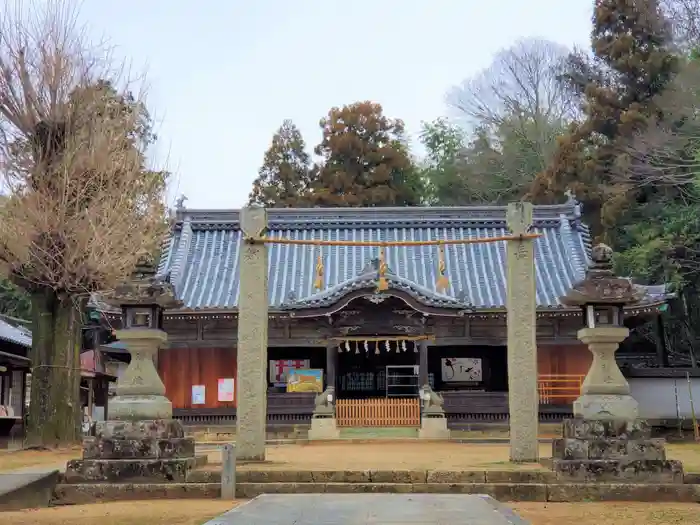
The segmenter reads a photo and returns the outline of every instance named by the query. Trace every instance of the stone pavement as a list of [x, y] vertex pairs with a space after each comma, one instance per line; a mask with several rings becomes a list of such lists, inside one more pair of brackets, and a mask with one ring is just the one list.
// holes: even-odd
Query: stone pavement
[[488, 496], [478, 495], [384, 494], [316, 494], [277, 495], [265, 494], [208, 522], [203, 525], [291, 525], [295, 524], [314, 525], [487, 525], [528, 525], [526, 521], [516, 515], [508, 508]]

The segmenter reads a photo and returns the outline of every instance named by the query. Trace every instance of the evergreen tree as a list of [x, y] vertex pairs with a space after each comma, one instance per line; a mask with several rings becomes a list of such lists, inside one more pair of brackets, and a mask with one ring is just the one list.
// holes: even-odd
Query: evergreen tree
[[531, 197], [540, 202], [558, 202], [568, 188], [583, 202], [587, 221], [596, 237], [604, 233], [613, 242], [621, 213], [632, 203], [648, 198], [649, 189], [642, 189], [634, 180], [634, 174], [630, 167], [629, 143], [635, 135], [663, 116], [655, 103], [658, 96], [672, 79], [677, 65], [677, 58], [671, 50], [670, 33], [657, 0], [595, 0], [591, 43], [594, 60], [574, 55], [569, 58], [569, 69], [563, 79], [582, 97], [585, 119], [571, 128], [561, 139], [549, 168], [537, 176], [531, 190]]
[[285, 120], [273, 137], [271, 145], [265, 154], [263, 164], [255, 181], [249, 199], [249, 204], [255, 204], [270, 208], [289, 207], [303, 207], [308, 205], [308, 195], [310, 171], [310, 156], [305, 150], [305, 143], [300, 131], [291, 120]]
[[423, 193], [420, 174], [414, 166], [405, 140], [404, 125], [401, 120], [388, 118], [384, 115], [381, 105], [367, 101], [332, 109], [320, 123], [323, 134], [322, 140], [315, 150], [322, 160], [314, 176], [311, 197], [314, 205], [331, 207], [372, 206], [404, 206], [421, 204]]

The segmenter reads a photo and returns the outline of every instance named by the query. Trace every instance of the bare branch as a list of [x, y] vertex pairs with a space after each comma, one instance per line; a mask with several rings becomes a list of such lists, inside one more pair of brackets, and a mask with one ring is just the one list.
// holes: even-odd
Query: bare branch
[[696, 49], [700, 48], [700, 0], [662, 0], [661, 4], [668, 20], [671, 21], [674, 39], [677, 44], [685, 50]]
[[31, 288], [46, 288], [73, 295], [111, 287], [129, 275], [140, 255], [157, 250], [165, 223], [166, 174], [146, 169], [145, 149], [153, 139], [150, 129], [150, 118], [140, 95], [123, 89], [132, 83], [118, 74], [126, 68], [109, 60], [109, 49], [90, 44], [76, 23], [77, 12], [71, 3], [54, 1], [47, 10], [18, 3], [4, 11], [0, 20], [0, 171], [8, 197], [0, 208], [0, 256], [16, 279]]
[[447, 96], [447, 103], [472, 125], [500, 126], [505, 120], [518, 118], [524, 121], [547, 122], [566, 122], [576, 117], [579, 111], [559, 79], [565, 61], [570, 51], [565, 47], [549, 41], [536, 39], [525, 39], [519, 41], [510, 48], [498, 53], [490, 66], [475, 77], [468, 79], [460, 86], [454, 88]]
[[627, 151], [631, 159], [629, 166], [616, 174], [623, 182], [637, 186], [671, 186], [681, 191], [689, 185], [697, 185], [700, 180], [700, 63], [696, 60], [687, 62], [672, 82], [654, 102], [659, 110], [660, 118], [650, 123], [644, 130], [635, 136]]

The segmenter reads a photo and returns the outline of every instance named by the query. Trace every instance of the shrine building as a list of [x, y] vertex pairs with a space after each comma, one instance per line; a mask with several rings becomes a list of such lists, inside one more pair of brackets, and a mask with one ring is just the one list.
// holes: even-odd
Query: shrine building
[[[268, 209], [268, 237], [283, 239], [347, 241], [344, 246], [268, 244], [269, 327], [268, 332], [268, 424], [272, 426], [309, 423], [316, 393], [329, 384], [336, 388], [339, 426], [418, 426], [418, 387], [427, 383], [444, 397], [449, 427], [458, 428], [477, 421], [505, 421], [508, 416], [505, 241], [466, 244], [412, 245], [413, 241], [498, 238], [508, 235], [505, 207]], [[176, 416], [189, 424], [233, 423], [236, 415], [237, 335], [241, 235], [238, 210], [204, 210], [178, 209], [171, 234], [165, 246], [157, 273], [170, 281], [184, 307], [164, 315], [169, 344], [159, 351], [157, 366]], [[577, 396], [591, 360], [589, 351], [575, 337], [583, 322], [579, 311], [561, 306], [558, 299], [584, 276], [592, 241], [575, 200], [560, 205], [534, 206], [536, 294], [540, 419], [547, 422], [571, 415], [571, 403]], [[665, 301], [664, 292], [649, 286], [644, 302], [626, 311], [627, 326], [653, 319]], [[406, 246], [376, 247], [356, 246], [357, 241], [408, 241]], [[657, 353], [655, 348], [636, 348], [635, 352]]]

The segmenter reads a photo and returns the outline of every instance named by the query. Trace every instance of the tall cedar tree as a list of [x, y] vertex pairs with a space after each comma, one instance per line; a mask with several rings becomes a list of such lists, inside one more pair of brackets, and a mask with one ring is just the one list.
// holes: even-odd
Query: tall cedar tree
[[563, 77], [582, 97], [585, 120], [573, 126], [569, 133], [562, 137], [549, 168], [536, 177], [529, 196], [538, 202], [557, 202], [569, 188], [584, 205], [585, 218], [597, 238], [605, 232], [608, 238], [614, 235], [614, 225], [628, 203], [643, 197], [629, 170], [628, 143], [635, 134], [644, 130], [651, 120], [663, 117], [653, 101], [671, 80], [676, 69], [677, 61], [670, 48], [669, 31], [657, 0], [595, 0], [591, 43], [594, 61], [573, 54], [569, 59], [570, 71]]
[[300, 131], [291, 120], [285, 120], [273, 137], [271, 145], [264, 155], [264, 162], [254, 183], [249, 199], [249, 204], [255, 204], [271, 208], [294, 207], [303, 207], [308, 205], [308, 194], [310, 179], [310, 156], [305, 150], [305, 143]]
[[405, 141], [404, 124], [401, 120], [386, 117], [380, 104], [367, 101], [331, 109], [327, 117], [319, 121], [323, 134], [322, 142], [314, 150], [323, 160], [314, 176], [311, 197], [313, 205], [326, 207], [387, 206], [401, 206], [414, 205], [420, 202], [421, 192], [418, 187], [418, 174], [414, 167]]

